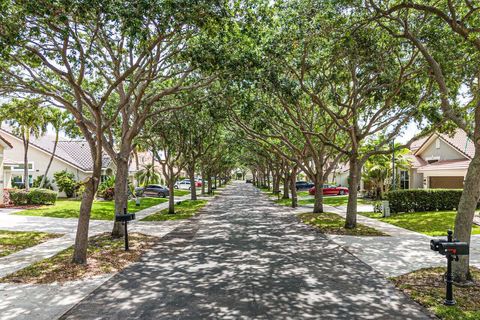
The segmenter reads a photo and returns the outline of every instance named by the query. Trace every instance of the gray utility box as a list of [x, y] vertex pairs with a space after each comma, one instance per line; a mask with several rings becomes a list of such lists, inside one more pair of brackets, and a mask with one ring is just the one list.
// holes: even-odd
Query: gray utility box
[[389, 217], [391, 215], [390, 212], [389, 201], [382, 201], [382, 211], [383, 217]]

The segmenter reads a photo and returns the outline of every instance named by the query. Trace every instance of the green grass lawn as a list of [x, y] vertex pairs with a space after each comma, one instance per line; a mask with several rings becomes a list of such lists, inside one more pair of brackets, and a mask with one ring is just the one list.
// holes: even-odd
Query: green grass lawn
[[[381, 213], [359, 213], [368, 217], [377, 219], [394, 225], [400, 227], [417, 232], [425, 234], [429, 236], [446, 236], [447, 230], [449, 229], [453, 229], [456, 213], [455, 211], [439, 211], [435, 212], [419, 212], [398, 214], [383, 219]], [[472, 234], [480, 234], [480, 226], [474, 225], [472, 229]]]
[[447, 320], [476, 320], [480, 319], [480, 283], [477, 282], [480, 277], [480, 270], [471, 266], [470, 270], [477, 281], [474, 285], [462, 287], [458, 286], [454, 286], [454, 297], [457, 303], [455, 306], [445, 306], [443, 303], [445, 296], [445, 284], [443, 278], [446, 268], [430, 268], [417, 270], [411, 273], [399, 276], [391, 279], [397, 287], [413, 299], [437, 315], [440, 319]]
[[366, 236], [389, 236], [382, 232], [370, 227], [358, 223], [355, 229], [344, 229], [345, 219], [338, 215], [333, 213], [303, 213], [298, 216], [302, 222], [313, 226], [319, 229], [321, 233], [330, 234], [343, 235]]
[[184, 196], [190, 194], [190, 190], [185, 190], [175, 189], [174, 192], [174, 196]]
[[194, 216], [202, 208], [207, 204], [207, 200], [186, 200], [175, 206], [175, 214], [169, 214], [167, 208], [157, 213], [147, 216], [140, 221], [158, 221], [173, 220], [186, 219]]
[[0, 257], [3, 257], [18, 251], [34, 246], [50, 239], [57, 238], [63, 235], [58, 234], [54, 234], [41, 232], [32, 232], [14, 231], [10, 231], [0, 230]]
[[[43, 206], [39, 208], [26, 210], [15, 213], [19, 215], [53, 217], [58, 218], [78, 218], [79, 214], [80, 204], [80, 200], [58, 199], [55, 205], [51, 205]], [[91, 219], [98, 220], [113, 220], [114, 216], [114, 201], [94, 201], [91, 214]], [[128, 210], [131, 213], [168, 201], [166, 198], [155, 198], [143, 197], [140, 202], [141, 206], [137, 207], [134, 200], [129, 201]]]

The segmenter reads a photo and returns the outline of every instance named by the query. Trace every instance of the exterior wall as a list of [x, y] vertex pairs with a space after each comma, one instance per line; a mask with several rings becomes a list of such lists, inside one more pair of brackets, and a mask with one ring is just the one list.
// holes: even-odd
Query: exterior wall
[[334, 183], [343, 187], [348, 187], [348, 177], [349, 173], [347, 170], [346, 172], [336, 173], [334, 180]]
[[0, 147], [0, 204], [4, 204], [3, 199], [4, 192], [3, 192], [5, 185], [4, 166], [4, 149], [1, 145]]
[[[50, 155], [30, 145], [28, 152], [28, 156], [29, 162], [33, 164], [33, 168], [29, 172], [33, 179], [44, 174], [50, 159]], [[89, 174], [82, 171], [74, 166], [67, 163], [56, 158], [53, 159], [53, 160], [47, 176], [56, 191], [58, 190], [56, 186], [53, 182], [53, 174], [59, 171], [66, 170], [75, 174], [77, 180], [83, 180], [89, 177]], [[13, 148], [4, 152], [5, 158], [19, 163], [23, 163], [24, 150], [23, 143], [16, 139], [6, 135], [3, 137], [12, 144]], [[11, 176], [5, 183], [8, 187], [11, 187], [10, 180], [15, 176], [23, 176], [23, 168], [22, 170], [10, 172]], [[59, 196], [65, 196], [62, 192]]]
[[420, 155], [420, 157], [427, 161], [431, 159], [437, 159], [440, 161], [446, 160], [450, 160], [465, 159], [465, 157], [449, 145], [439, 138], [435, 138], [440, 141], [440, 147], [436, 149], [437, 143], [435, 139]]
[[424, 187], [423, 184], [424, 176], [423, 178], [423, 173], [419, 173], [418, 174], [417, 169], [410, 169], [410, 179], [409, 188], [412, 189], [420, 189]]

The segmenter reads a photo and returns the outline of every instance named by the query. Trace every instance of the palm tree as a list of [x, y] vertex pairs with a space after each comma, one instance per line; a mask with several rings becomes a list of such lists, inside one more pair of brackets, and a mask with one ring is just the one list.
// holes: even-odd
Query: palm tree
[[55, 131], [55, 139], [52, 153], [48, 164], [42, 179], [40, 183], [39, 188], [43, 188], [47, 178], [48, 173], [55, 155], [59, 139], [60, 131], [64, 130], [70, 125], [71, 119], [68, 113], [59, 109], [55, 108], [49, 108], [46, 112], [46, 119], [53, 127]]
[[[393, 174], [397, 174], [392, 171], [391, 155], [374, 155], [365, 164], [363, 176], [365, 182], [370, 183], [375, 193], [376, 198], [378, 199], [382, 198], [383, 192], [388, 191], [392, 188]], [[396, 152], [395, 165], [396, 170], [405, 170], [409, 168], [409, 159], [405, 156], [409, 153], [409, 149], [403, 149]], [[399, 181], [396, 178], [395, 181]]]
[[3, 120], [7, 120], [8, 124], [13, 127], [13, 133], [21, 138], [23, 143], [24, 149], [24, 186], [27, 191], [29, 190], [29, 178], [28, 153], [31, 137], [33, 136], [37, 138], [45, 133], [47, 124], [45, 108], [41, 106], [41, 101], [38, 99], [14, 99], [6, 104], [2, 105], [0, 117]]
[[160, 175], [153, 164], [147, 164], [143, 166], [143, 169], [137, 172], [137, 181], [138, 179], [140, 185], [145, 185], [143, 186], [153, 183], [158, 183], [160, 179]]

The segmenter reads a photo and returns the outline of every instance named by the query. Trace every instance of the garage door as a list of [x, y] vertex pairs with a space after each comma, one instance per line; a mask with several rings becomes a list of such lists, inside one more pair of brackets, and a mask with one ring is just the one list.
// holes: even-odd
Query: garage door
[[463, 187], [463, 183], [464, 177], [430, 177], [430, 188], [436, 188], [457, 189], [462, 189]]

